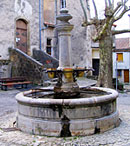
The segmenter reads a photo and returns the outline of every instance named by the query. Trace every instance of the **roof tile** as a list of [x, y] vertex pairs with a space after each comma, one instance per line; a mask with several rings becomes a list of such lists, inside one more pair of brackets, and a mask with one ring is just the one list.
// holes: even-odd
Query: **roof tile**
[[130, 48], [130, 38], [119, 38], [115, 40], [116, 44], [116, 49], [126, 49]]

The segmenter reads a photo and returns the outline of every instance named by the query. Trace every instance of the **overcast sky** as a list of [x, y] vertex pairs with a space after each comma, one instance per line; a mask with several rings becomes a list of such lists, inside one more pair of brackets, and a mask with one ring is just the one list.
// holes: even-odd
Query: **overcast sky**
[[[118, 30], [125, 29], [130, 29], [130, 17], [127, 15], [130, 14], [130, 11], [128, 12], [123, 16], [121, 20], [117, 21], [115, 24], [117, 25], [116, 29]], [[95, 0], [95, 2], [98, 10], [99, 10], [98, 14], [99, 12], [100, 17], [103, 17], [104, 13], [104, 1], [106, 0]], [[117, 35], [115, 36], [119, 38], [120, 36], [120, 38], [123, 37], [130, 37], [130, 33], [124, 33], [126, 34]], [[118, 2], [122, 0], [115, 0], [115, 7], [117, 3]], [[128, 0], [127, 5], [128, 6], [130, 6], [130, 0]], [[91, 4], [91, 10], [93, 8]], [[92, 15], [93, 17], [93, 14]]]

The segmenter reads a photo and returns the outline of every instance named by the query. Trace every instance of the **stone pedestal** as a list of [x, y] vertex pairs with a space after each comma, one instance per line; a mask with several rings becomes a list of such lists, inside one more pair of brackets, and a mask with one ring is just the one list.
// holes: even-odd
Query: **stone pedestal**
[[58, 30], [59, 46], [59, 68], [61, 69], [70, 67], [71, 68], [72, 68], [71, 55], [71, 32], [74, 26], [69, 23], [68, 21], [73, 18], [72, 17], [69, 13], [68, 15], [68, 10], [66, 9], [61, 9], [60, 14], [61, 15], [57, 16], [57, 20], [60, 20], [57, 26], [56, 25], [57, 32]]
[[[74, 82], [73, 69], [73, 67], [71, 59], [71, 54], [72, 56], [71, 49], [71, 32], [74, 26], [68, 22], [72, 17], [69, 13], [68, 15], [68, 10], [65, 8], [64, 8], [60, 10], [60, 14], [61, 15], [57, 16], [57, 20], [59, 20], [59, 22], [56, 28], [58, 32], [59, 44], [59, 65], [58, 69], [63, 71], [62, 78], [62, 85], [58, 85], [55, 87], [55, 91], [58, 92], [74, 92], [79, 90], [79, 88], [76, 82]], [[67, 76], [65, 75], [68, 74]]]

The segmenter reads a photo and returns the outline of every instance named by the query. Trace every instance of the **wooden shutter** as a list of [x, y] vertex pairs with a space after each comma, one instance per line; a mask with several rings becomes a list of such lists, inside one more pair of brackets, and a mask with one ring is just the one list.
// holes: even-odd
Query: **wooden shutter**
[[117, 53], [117, 58], [118, 62], [123, 62], [123, 53]]

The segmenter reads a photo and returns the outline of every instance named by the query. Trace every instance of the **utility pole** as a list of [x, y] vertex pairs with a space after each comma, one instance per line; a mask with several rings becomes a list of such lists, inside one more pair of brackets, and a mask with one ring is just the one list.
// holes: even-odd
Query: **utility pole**
[[117, 66], [118, 58], [118, 54], [116, 52], [116, 92], [118, 88], [118, 73]]
[[[130, 28], [130, 14], [128, 14], [129, 18], [129, 30]], [[129, 34], [129, 47], [130, 45], [130, 32]]]
[[[130, 51], [129, 53], [129, 74], [130, 72]], [[130, 14], [128, 14], [129, 20], [129, 30], [130, 28]], [[129, 48], [130, 46], [130, 32], [129, 34]], [[130, 77], [129, 78], [130, 80]]]

